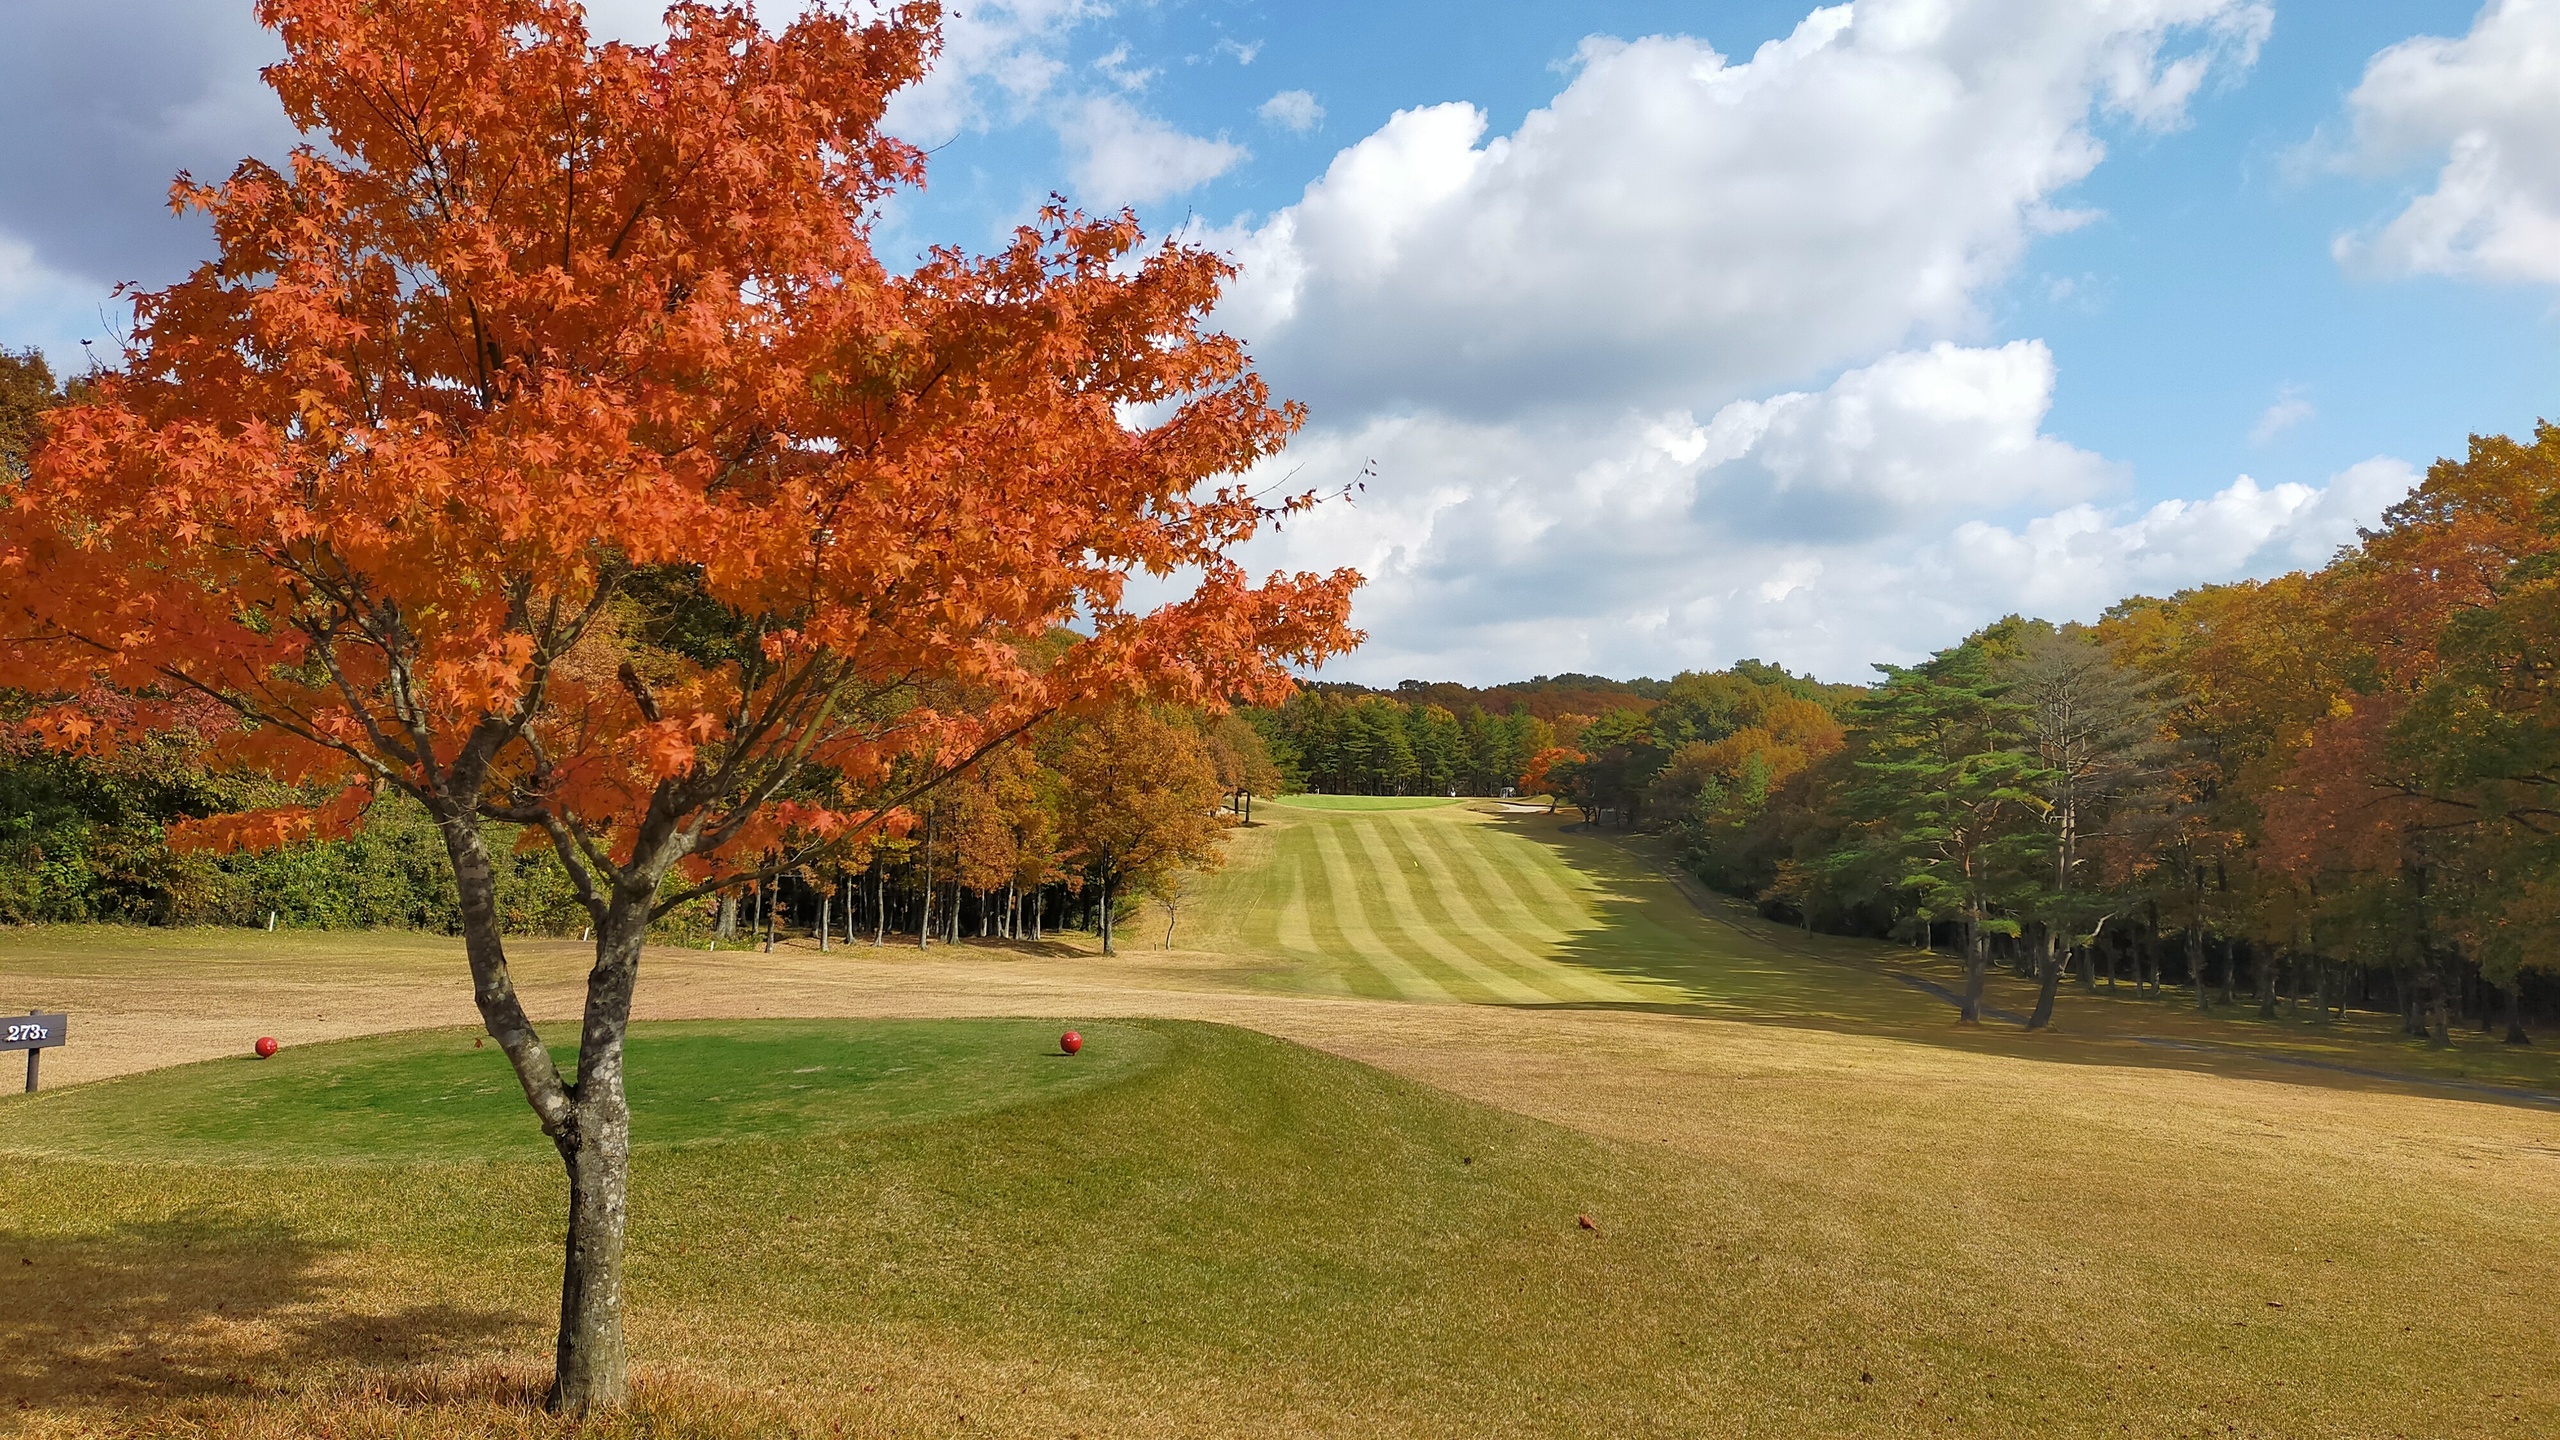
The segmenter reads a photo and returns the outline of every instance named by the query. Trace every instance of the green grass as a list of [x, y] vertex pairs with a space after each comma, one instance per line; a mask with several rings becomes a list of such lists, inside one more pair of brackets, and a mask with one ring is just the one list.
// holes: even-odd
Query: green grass
[[[1646, 1372], [1678, 1354], [1659, 1336], [1591, 1363], [1574, 1333], [1660, 1293], [1655, 1244], [1607, 1251], [1575, 1228], [1577, 1213], [1634, 1211], [1649, 1166], [1630, 1152], [1243, 1031], [1166, 1022], [1095, 1025], [1073, 1083], [1026, 1079], [1017, 1058], [1056, 1027], [1016, 1021], [812, 1028], [793, 1023], [657, 1027], [644, 1046], [657, 1098], [635, 1102], [635, 1131], [664, 1141], [680, 1118], [709, 1114], [707, 1094], [764, 1084], [774, 1064], [851, 1033], [918, 1059], [973, 1098], [960, 1108], [913, 1088], [839, 1087], [835, 1106], [735, 1144], [663, 1148], [636, 1157], [632, 1216], [634, 1327], [651, 1359], [805, 1387], [923, 1365], [933, 1383], [872, 1402], [847, 1385], [828, 1405], [949, 1421], [934, 1400], [957, 1382], [983, 1413], [1097, 1433], [1160, 1429], [1166, 1416], [1224, 1416], [1249, 1428], [1407, 1429], [1493, 1405], [1551, 1431], [1608, 1416], [1632, 1425], [1675, 1394]], [[198, 1333], [219, 1309], [294, 1317], [312, 1303], [368, 1314], [355, 1331], [398, 1337], [406, 1360], [457, 1360], [540, 1337], [558, 1173], [535, 1146], [501, 1147], [498, 1159], [423, 1163], [461, 1134], [414, 1139], [466, 1070], [440, 1033], [338, 1046], [264, 1082], [301, 1092], [243, 1112], [243, 1066], [191, 1066], [0, 1108], [15, 1189], [0, 1247], [22, 1285], [0, 1289], [0, 1386], [69, 1406], [109, 1400], [129, 1416], [156, 1391], [188, 1396], [226, 1374], [269, 1386], [350, 1365], [317, 1344], [226, 1343]], [[140, 1133], [174, 1122], [181, 1132], [143, 1150], [183, 1161], [104, 1163], [68, 1155], [130, 1151]], [[383, 1167], [326, 1165], [371, 1135]], [[286, 1117], [317, 1118], [320, 1132], [298, 1146], [278, 1143]], [[999, 1362], [1023, 1384], [972, 1383], [972, 1365]]]
[[[1143, 1054], [1095, 1084], [1021, 1087], [965, 1113], [888, 1102], [834, 1125], [635, 1157], [630, 1322], [661, 1433], [1515, 1436], [2324, 1435], [2548, 1433], [2560, 1391], [2530, 1356], [2558, 1270], [2541, 1243], [2547, 1196], [2528, 1185], [2491, 1186], [2356, 1138], [2356, 1120], [2291, 1141], [2204, 1142], [2264, 1107], [2079, 1089], [2060, 1107], [1972, 1057], [1938, 1054], [1916, 1070], [1870, 1042], [1814, 1040], [1800, 1069], [1755, 1058], [1688, 1102], [1704, 1130], [1670, 1148], [1580, 1134], [1246, 1031], [1154, 1020], [1095, 1027], [1096, 1054]], [[544, 1158], [340, 1165], [277, 1157], [263, 1131], [203, 1124], [193, 1160], [108, 1162], [18, 1151], [0, 1224], [0, 1391], [32, 1404], [39, 1433], [474, 1435], [539, 1432], [470, 1367], [539, 1365], [553, 1298], [561, 1179]], [[805, 1026], [726, 1023], [657, 1038], [658, 1125], [809, 1041]], [[950, 1076], [1006, 1067], [1043, 1025], [975, 1021], [936, 1029]], [[0, 1102], [0, 1135], [13, 1145], [112, 1125], [115, 1110]], [[452, 1074], [439, 1036], [374, 1051], [376, 1076], [429, 1093]], [[177, 1072], [156, 1113], [224, 1112], [230, 1076], [212, 1065]], [[2469, 1280], [2448, 1277], [2438, 1254], [2456, 1236]]]
[[[1582, 826], [1569, 814], [1524, 813], [1480, 802], [1408, 812], [1271, 809], [1257, 826], [1234, 833], [1230, 865], [1205, 879], [1180, 922], [1183, 946], [1261, 961], [1255, 982], [1272, 990], [1416, 1001], [1645, 1009], [1997, 1048], [2026, 1040], [2007, 1022], [1958, 1033], [1949, 1005], [1904, 978], [1954, 989], [1963, 983], [1956, 960], [1881, 942], [1808, 933], [1764, 920], [1747, 905], [1676, 876], [1656, 840]], [[2257, 1018], [2254, 1003], [2195, 1013], [2191, 995], [2086, 994], [2075, 985], [2062, 994], [2055, 1028], [2032, 1041], [2047, 1056], [2170, 1068], [2232, 1069], [2258, 1056], [2560, 1093], [2560, 1053], [2469, 1036], [2442, 1052], [2399, 1035], [2392, 1017], [2363, 1011], [2329, 1026]], [[1988, 1003], [2021, 1016], [2034, 1006], [2032, 984], [1995, 973]], [[2140, 1045], [2136, 1037], [2239, 1049], [2241, 1055]]]
[[[173, 1067], [32, 1097], [0, 1112], [0, 1153], [29, 1150], [98, 1159], [271, 1164], [549, 1158], [550, 1146], [534, 1128], [514, 1070], [494, 1046], [474, 1048], [484, 1031], [424, 1031], [286, 1049], [267, 1061], [244, 1057]], [[1084, 1052], [1070, 1059], [1058, 1051], [1056, 1026], [1034, 1021], [788, 1021], [641, 1023], [629, 1035], [626, 1068], [636, 1148], [783, 1137], [944, 1119], [1029, 1102], [1119, 1080], [1163, 1058], [1159, 1033], [1113, 1023], [1091, 1028]], [[576, 1029], [561, 1025], [554, 1057], [565, 1068], [574, 1064]]]
[[1645, 862], [1608, 840], [1568, 829], [1570, 818], [1433, 802], [1421, 810], [1273, 809], [1262, 824], [1236, 833], [1229, 865], [1205, 879], [1181, 922], [1184, 946], [1267, 959], [1260, 982], [1276, 989], [1394, 999], [1527, 1005], [1676, 1007], [1731, 1016], [1804, 1015], [1855, 1023], [1933, 1019], [1933, 1003], [1898, 986], [1852, 985], [1770, 942], [1746, 921], [1711, 922]]
[[1412, 796], [1373, 796], [1300, 793], [1261, 803], [1277, 804], [1296, 809], [1354, 812], [1398, 811], [1444, 807], [1459, 803], [1454, 797]]

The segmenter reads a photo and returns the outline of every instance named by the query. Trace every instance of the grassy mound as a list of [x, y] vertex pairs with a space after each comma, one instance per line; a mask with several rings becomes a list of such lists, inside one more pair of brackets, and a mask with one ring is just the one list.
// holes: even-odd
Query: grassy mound
[[[0, 1150], [38, 1150], [89, 1158], [243, 1164], [545, 1159], [551, 1155], [504, 1055], [475, 1031], [442, 1029], [287, 1049], [267, 1061], [244, 1057], [165, 1069], [42, 1095], [0, 1111]], [[1105, 1024], [1087, 1032], [1088, 1048], [1072, 1060], [1058, 1051], [1059, 1026], [1045, 1021], [824, 1021], [639, 1023], [629, 1035], [626, 1069], [636, 1147], [781, 1137], [942, 1119], [1058, 1095], [1123, 1078], [1163, 1058], [1163, 1039], [1145, 1028]], [[564, 1070], [575, 1063], [576, 1030], [563, 1026], [549, 1039]]]
[[[1607, 1145], [1250, 1032], [1173, 1021], [1094, 1024], [1083, 1057], [1049, 1060], [1057, 1026], [1004, 1021], [897, 1024], [734, 1023], [652, 1027], [632, 1044], [636, 1126], [663, 1138], [744, 1094], [763, 1097], [766, 1133], [734, 1144], [669, 1145], [634, 1159], [632, 1326], [644, 1362], [846, 1420], [855, 1433], [949, 1430], [953, 1401], [1000, 1431], [1250, 1433], [1427, 1429], [1490, 1402], [1562, 1421], [1594, 1404], [1627, 1419], [1665, 1395], [1641, 1374], [1674, 1354], [1634, 1308], [1658, 1303], [1662, 1239], [1604, 1250], [1576, 1216], [1633, 1211], [1624, 1157]], [[162, 1403], [215, 1433], [308, 1421], [283, 1394], [395, 1388], [418, 1369], [539, 1363], [557, 1272], [558, 1168], [486, 1088], [504, 1071], [447, 1033], [317, 1047], [293, 1059], [191, 1066], [0, 1105], [15, 1190], [0, 1259], [41, 1286], [0, 1289], [0, 1388], [66, 1414], [98, 1406], [126, 1418]], [[812, 1053], [868, 1047], [934, 1078], [838, 1082], [823, 1098], [775, 1087]], [[505, 1127], [495, 1163], [463, 1161], [481, 1124]], [[104, 1162], [159, 1129], [165, 1161]]]

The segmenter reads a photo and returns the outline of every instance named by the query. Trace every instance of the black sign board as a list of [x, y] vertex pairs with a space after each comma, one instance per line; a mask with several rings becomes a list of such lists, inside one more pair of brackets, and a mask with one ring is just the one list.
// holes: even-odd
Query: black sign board
[[67, 1013], [31, 1012], [23, 1016], [0, 1016], [0, 1051], [23, 1050], [27, 1052], [26, 1090], [32, 1094], [38, 1087], [40, 1049], [63, 1045], [67, 1037]]
[[66, 1013], [30, 1013], [24, 1016], [0, 1017], [0, 1050], [28, 1050], [58, 1046], [65, 1042], [68, 1017]]

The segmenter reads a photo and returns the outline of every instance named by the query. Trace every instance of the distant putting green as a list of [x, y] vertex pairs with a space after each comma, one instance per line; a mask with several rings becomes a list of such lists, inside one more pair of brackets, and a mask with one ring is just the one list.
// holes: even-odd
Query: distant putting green
[[[43, 1095], [0, 1110], [0, 1150], [38, 1150], [82, 1158], [256, 1164], [538, 1159], [550, 1156], [510, 1065], [494, 1045], [475, 1049], [476, 1031], [405, 1033], [284, 1050], [268, 1061], [245, 1057], [169, 1068]], [[626, 1056], [635, 1148], [788, 1137], [934, 1121], [1056, 1097], [1122, 1080], [1160, 1061], [1166, 1048], [1159, 1032], [1123, 1025], [1086, 1026], [1087, 1049], [1071, 1059], [1058, 1051], [1059, 1025], [1044, 1021], [795, 1021], [654, 1023], [633, 1026]], [[554, 1054], [565, 1069], [575, 1060], [573, 1028]]]
[[1456, 798], [1432, 796], [1373, 796], [1300, 793], [1264, 803], [1276, 803], [1293, 808], [1332, 811], [1391, 811], [1435, 808], [1457, 804]]

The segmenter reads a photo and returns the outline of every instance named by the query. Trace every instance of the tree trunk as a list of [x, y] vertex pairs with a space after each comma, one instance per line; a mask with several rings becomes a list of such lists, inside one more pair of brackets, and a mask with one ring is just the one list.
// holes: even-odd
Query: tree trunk
[[533, 1027], [513, 986], [500, 935], [494, 870], [474, 819], [447, 814], [437, 818], [453, 869], [475, 1001], [488, 1032], [510, 1060], [531, 1108], [564, 1161], [571, 1188], [553, 1385], [547, 1402], [554, 1412], [576, 1415], [619, 1405], [627, 1394], [627, 1363], [622, 1326], [630, 1121], [623, 1086], [622, 1049], [657, 876], [632, 876], [612, 893], [610, 908], [594, 932], [598, 958], [589, 975], [575, 1084], [566, 1083]]
[[1959, 1023], [1979, 1024], [1981, 1016], [1981, 1002], [1984, 991], [1988, 966], [1987, 936], [1983, 933], [1978, 916], [1968, 916], [1966, 922], [1966, 961], [1965, 984], [1960, 1007]]
[[581, 1079], [577, 1128], [556, 1140], [570, 1178], [571, 1194], [554, 1382], [547, 1404], [557, 1413], [580, 1414], [620, 1404], [627, 1390], [627, 1360], [622, 1326], [629, 1134], [617, 1044], [607, 1084], [600, 1075]]
[[2430, 1045], [2436, 1048], [2447, 1048], [2451, 1045], [2447, 1005], [2447, 986], [2441, 962], [2429, 964], [2426, 985], [2427, 1007], [2426, 1023]]
[[2055, 937], [2050, 926], [2045, 926], [2041, 937], [2040, 980], [2038, 1000], [2026, 1028], [2032, 1031], [2050, 1025], [2063, 969], [2063, 957], [2058, 951]]
[[929, 810], [926, 817], [923, 862], [920, 875], [921, 912], [918, 918], [919, 949], [929, 949], [931, 943], [933, 884], [931, 877], [934, 832], [933, 815]]
[[551, 1133], [571, 1183], [554, 1383], [548, 1402], [554, 1412], [576, 1415], [621, 1404], [627, 1389], [623, 1312], [630, 1132], [624, 1077], [624, 1044], [642, 944], [645, 940], [651, 887], [616, 891], [606, 924], [599, 928], [597, 963], [589, 978], [575, 1084], [567, 1122]]
[[828, 953], [832, 923], [831, 909], [832, 893], [822, 893], [818, 927], [819, 950], [823, 953]]
[[719, 940], [734, 940], [737, 930], [737, 896], [732, 892], [721, 895], [718, 905], [715, 924], [715, 938]]
[[2531, 1040], [2523, 1026], [2521, 1018], [2521, 975], [2501, 988], [2506, 1004], [2507, 1028], [2504, 1043], [2512, 1045], [2531, 1045]]
[[2201, 921], [2188, 928], [2185, 949], [2198, 1010], [2209, 1013], [2211, 1008], [2204, 963], [2204, 937]]
[[1167, 928], [1162, 948], [1168, 951], [1170, 950], [1175, 930], [1176, 918], [1176, 906], [1168, 901], [1166, 905], [1167, 915]]
[[1112, 892], [1110, 882], [1106, 879], [1101, 888], [1099, 899], [1099, 926], [1103, 955], [1113, 955], [1112, 906]]

